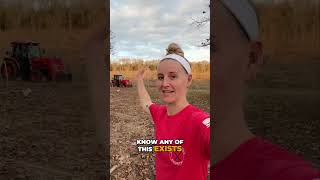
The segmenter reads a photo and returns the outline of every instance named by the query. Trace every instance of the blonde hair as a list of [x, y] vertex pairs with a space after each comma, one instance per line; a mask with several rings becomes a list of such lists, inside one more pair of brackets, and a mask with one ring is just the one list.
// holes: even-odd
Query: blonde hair
[[[171, 55], [176, 55], [181, 56], [184, 60], [185, 61], [189, 64], [187, 65], [185, 64], [176, 59], [181, 65], [185, 71], [187, 75], [188, 74], [192, 73], [191, 72], [191, 65], [189, 61], [184, 57], [184, 52], [180, 46], [176, 43], [174, 43], [174, 42], [169, 44], [167, 49], [165, 50], [167, 51], [166, 56]], [[189, 66], [189, 68], [187, 67], [185, 66]], [[167, 59], [162, 59], [165, 60]]]
[[165, 50], [167, 51], [166, 55], [172, 54], [176, 54], [180, 56], [184, 57], [184, 53], [180, 46], [176, 43], [171, 43], [167, 46], [169, 47]]

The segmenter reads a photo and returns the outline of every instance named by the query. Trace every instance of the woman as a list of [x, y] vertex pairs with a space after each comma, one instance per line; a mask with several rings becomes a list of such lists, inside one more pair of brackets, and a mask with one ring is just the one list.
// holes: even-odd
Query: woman
[[212, 97], [214, 103], [213, 110], [215, 114], [215, 126], [213, 126], [213, 163], [211, 175], [211, 179], [236, 180], [278, 180], [282, 179], [311, 180], [320, 177], [318, 170], [312, 167], [312, 164], [293, 154], [252, 134], [249, 130], [245, 122], [243, 109], [244, 99], [244, 95], [247, 88], [247, 82], [255, 78], [260, 66], [263, 64], [262, 53], [262, 45], [259, 39], [259, 23], [256, 11], [253, 5], [247, 0], [215, 0], [212, 11], [214, 20], [213, 30], [214, 34], [211, 46], [213, 53], [213, 59], [212, 63], [213, 71], [213, 79], [212, 81], [214, 89]]
[[155, 129], [155, 135], [158, 142], [161, 140], [183, 140], [182, 151], [178, 152], [157, 152], [156, 157], [156, 180], [178, 180], [182, 179], [187, 180], [201, 180], [207, 178], [207, 174], [208, 162], [210, 158], [210, 120], [209, 115], [205, 112], [188, 103], [187, 98], [187, 93], [188, 89], [191, 85], [192, 81], [191, 67], [182, 50], [177, 44], [171, 43], [167, 50], [167, 55], [159, 62], [157, 69], [157, 77], [156, 86], [160, 94], [162, 102], [166, 105], [159, 105], [152, 102], [148, 93], [144, 85], [144, 70], [140, 70], [137, 74], [137, 87], [141, 105], [144, 111], [151, 115]]

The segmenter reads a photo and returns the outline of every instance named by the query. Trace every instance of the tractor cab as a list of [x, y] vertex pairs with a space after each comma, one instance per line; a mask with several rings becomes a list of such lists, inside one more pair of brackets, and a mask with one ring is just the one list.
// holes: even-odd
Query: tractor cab
[[124, 78], [124, 76], [119, 74], [115, 74], [113, 77], [112, 81], [111, 82], [111, 86], [116, 87], [132, 87], [132, 83], [128, 80]]
[[26, 58], [30, 59], [34, 57], [40, 58], [44, 53], [42, 52], [40, 48], [39, 43], [33, 42], [13, 42], [11, 43], [12, 51], [12, 57], [16, 58], [17, 59], [21, 59]]
[[114, 80], [120, 81], [124, 79], [123, 75], [114, 75]]

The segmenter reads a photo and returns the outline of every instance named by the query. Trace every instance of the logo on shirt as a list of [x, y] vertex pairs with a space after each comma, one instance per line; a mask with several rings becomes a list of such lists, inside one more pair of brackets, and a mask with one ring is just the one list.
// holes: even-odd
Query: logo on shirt
[[170, 160], [174, 165], [181, 166], [183, 163], [185, 155], [185, 151], [183, 147], [182, 146], [182, 151], [178, 152], [170, 152], [169, 155]]
[[206, 118], [205, 121], [204, 119], [202, 123], [208, 128], [210, 127], [210, 118]]

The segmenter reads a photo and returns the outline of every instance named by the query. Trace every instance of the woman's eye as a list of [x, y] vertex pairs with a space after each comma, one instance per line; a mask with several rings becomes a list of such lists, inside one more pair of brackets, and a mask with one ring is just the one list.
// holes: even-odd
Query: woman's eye
[[163, 80], [163, 77], [158, 77], [158, 80]]
[[170, 79], [176, 79], [178, 77], [174, 75], [170, 77], [172, 78]]

